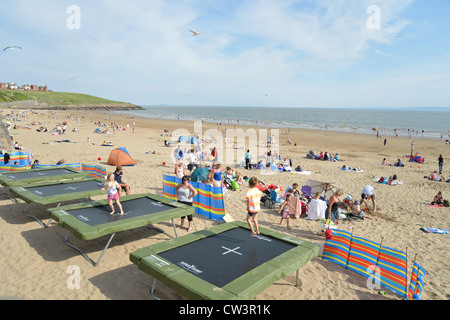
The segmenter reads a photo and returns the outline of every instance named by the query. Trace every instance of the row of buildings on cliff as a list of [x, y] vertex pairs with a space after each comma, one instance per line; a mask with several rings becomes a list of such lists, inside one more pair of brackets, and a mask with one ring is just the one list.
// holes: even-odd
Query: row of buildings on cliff
[[31, 85], [25, 84], [21, 86], [20, 86], [15, 83], [7, 83], [3, 82], [1, 83], [0, 84], [0, 89], [18, 90], [23, 91], [41, 91], [46, 92], [50, 91], [47, 86], [48, 85], [43, 86]]

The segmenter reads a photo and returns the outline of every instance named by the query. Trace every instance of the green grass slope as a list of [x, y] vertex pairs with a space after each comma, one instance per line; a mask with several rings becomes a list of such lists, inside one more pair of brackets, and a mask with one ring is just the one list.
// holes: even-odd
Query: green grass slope
[[12, 102], [30, 100], [35, 100], [40, 103], [45, 103], [51, 106], [52, 105], [104, 105], [127, 104], [123, 102], [114, 101], [93, 96], [84, 94], [75, 93], [53, 92], [25, 91], [5, 90], [0, 90], [0, 102]]

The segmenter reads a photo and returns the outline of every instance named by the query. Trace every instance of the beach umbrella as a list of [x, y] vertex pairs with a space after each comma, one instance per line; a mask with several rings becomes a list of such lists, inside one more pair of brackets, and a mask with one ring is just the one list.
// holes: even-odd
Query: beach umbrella
[[205, 181], [209, 172], [209, 170], [208, 168], [204, 168], [198, 167], [192, 172], [191, 176], [191, 180], [195, 182], [199, 181], [201, 182]]

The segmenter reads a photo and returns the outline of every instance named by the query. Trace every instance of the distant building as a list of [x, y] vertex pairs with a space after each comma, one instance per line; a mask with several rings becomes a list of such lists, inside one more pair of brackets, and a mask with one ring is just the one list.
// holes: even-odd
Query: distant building
[[18, 88], [17, 84], [15, 83], [9, 83], [8, 85], [8, 89], [13, 90], [17, 90]]
[[47, 85], [44, 86], [32, 85], [25, 84], [19, 87], [16, 83], [0, 83], [0, 89], [18, 90], [27, 91], [41, 91], [46, 92], [50, 91]]

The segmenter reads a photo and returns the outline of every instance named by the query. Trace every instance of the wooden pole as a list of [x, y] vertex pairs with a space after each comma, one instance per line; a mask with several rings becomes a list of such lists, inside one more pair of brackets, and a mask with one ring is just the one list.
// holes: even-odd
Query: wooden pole
[[[418, 281], [419, 270], [417, 270], [416, 281], [413, 293], [413, 296], [410, 298], [414, 299], [413, 298], [417, 291]], [[413, 265], [413, 269], [411, 275], [410, 283], [411, 285], [412, 278], [414, 271], [414, 267], [417, 255], [417, 254], [416, 252]]]

